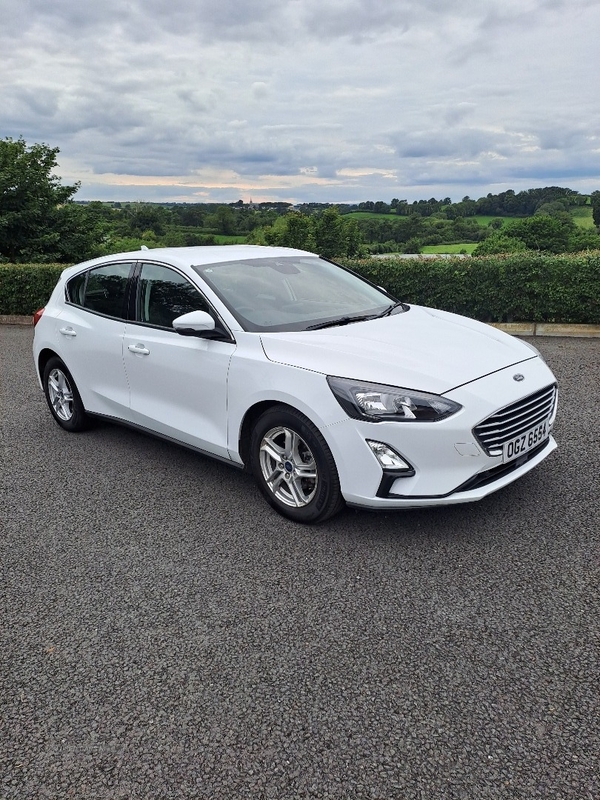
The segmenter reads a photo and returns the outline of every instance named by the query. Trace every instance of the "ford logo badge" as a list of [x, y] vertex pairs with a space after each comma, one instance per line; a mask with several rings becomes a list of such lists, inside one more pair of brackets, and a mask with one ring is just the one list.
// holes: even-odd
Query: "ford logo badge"
[[513, 380], [520, 382], [524, 380], [524, 375], [522, 374], [518, 373], [514, 375], [513, 376]]

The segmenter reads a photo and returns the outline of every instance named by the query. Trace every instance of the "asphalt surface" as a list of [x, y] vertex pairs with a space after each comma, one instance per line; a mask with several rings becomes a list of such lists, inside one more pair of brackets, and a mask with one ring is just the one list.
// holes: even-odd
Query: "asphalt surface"
[[35, 798], [253, 798], [398, 798], [402, 800], [598, 799], [600, 795], [599, 542], [600, 340], [542, 339], [536, 341], [560, 380], [561, 404], [556, 430], [560, 449], [522, 480], [474, 506], [380, 514], [349, 510], [317, 528], [285, 522], [263, 502], [250, 476], [177, 447], [107, 423], [79, 435], [65, 433], [52, 421], [32, 371], [31, 329], [0, 325], [1, 494], [0, 583], [0, 800]]

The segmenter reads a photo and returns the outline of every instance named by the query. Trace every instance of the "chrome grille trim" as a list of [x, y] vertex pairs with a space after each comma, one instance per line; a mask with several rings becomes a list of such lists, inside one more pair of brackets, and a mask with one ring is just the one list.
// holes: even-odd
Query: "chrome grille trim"
[[489, 456], [501, 456], [503, 451], [503, 444], [522, 434], [543, 420], [550, 417], [551, 423], [555, 412], [557, 396], [557, 386], [553, 384], [496, 412], [474, 428], [473, 433], [477, 440]]

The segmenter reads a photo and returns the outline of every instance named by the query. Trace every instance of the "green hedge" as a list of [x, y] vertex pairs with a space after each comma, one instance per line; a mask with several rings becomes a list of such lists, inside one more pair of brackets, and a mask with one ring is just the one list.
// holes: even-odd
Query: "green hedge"
[[[429, 259], [380, 259], [344, 260], [345, 264], [407, 302], [443, 309], [485, 321], [519, 321], [600, 324], [600, 251], [580, 254], [542, 255], [530, 253], [467, 258]], [[9, 265], [0, 265], [0, 314], [30, 315], [45, 304], [64, 266], [51, 264]]]
[[31, 315], [39, 308], [45, 305], [62, 271], [66, 265], [62, 264], [0, 264], [0, 314], [9, 315]]
[[443, 309], [487, 322], [507, 322], [516, 321], [600, 324], [600, 251], [586, 253], [555, 255], [540, 255], [533, 253], [518, 253], [504, 256], [498, 255], [482, 257], [417, 260], [411, 259], [382, 259], [344, 260], [345, 264], [375, 283], [384, 287], [395, 296], [410, 303]]

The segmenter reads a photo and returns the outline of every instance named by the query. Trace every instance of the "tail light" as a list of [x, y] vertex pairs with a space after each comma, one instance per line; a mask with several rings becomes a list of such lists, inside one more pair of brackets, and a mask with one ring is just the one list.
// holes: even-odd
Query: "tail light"
[[44, 312], [45, 308], [46, 307], [42, 307], [35, 312], [33, 316], [33, 326], [35, 327], [41, 318]]

